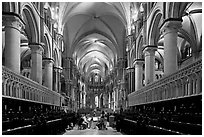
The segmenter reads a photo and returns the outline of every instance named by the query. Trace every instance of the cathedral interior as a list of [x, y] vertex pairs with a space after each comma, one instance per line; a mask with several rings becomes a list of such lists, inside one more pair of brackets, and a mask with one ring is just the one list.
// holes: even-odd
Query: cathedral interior
[[76, 114], [87, 114], [104, 111], [116, 117], [115, 122], [117, 131], [128, 135], [133, 134], [165, 134], [169, 135], [174, 134], [185, 134], [202, 135], [202, 2], [2, 2], [2, 100], [2, 134], [60, 134], [70, 121], [74, 121]]

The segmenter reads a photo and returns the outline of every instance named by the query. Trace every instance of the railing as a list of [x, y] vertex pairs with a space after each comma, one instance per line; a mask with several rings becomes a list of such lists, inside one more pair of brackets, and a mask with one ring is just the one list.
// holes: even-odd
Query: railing
[[60, 94], [48, 89], [48, 88], [41, 85], [36, 82], [32, 81], [32, 80], [25, 77], [12, 71], [7, 68], [3, 66], [2, 67], [2, 96], [8, 98], [12, 98], [21, 100], [25, 100], [33, 102], [47, 104], [51, 105], [60, 106], [61, 102], [61, 98], [62, 96]]
[[163, 78], [148, 85], [139, 90], [129, 94], [128, 97], [129, 102], [129, 106], [131, 106], [149, 103], [166, 100], [171, 99], [184, 97], [196, 95], [201, 94], [202, 90], [201, 86], [202, 86], [202, 59], [201, 59], [197, 61], [184, 68], [179, 70], [173, 74], [169, 76], [163, 77]]

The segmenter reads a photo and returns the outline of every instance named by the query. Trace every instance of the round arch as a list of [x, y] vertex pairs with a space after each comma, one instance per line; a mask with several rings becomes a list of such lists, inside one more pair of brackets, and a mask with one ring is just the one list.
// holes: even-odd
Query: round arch
[[143, 57], [143, 51], [142, 53], [143, 49], [143, 36], [140, 36], [137, 44], [135, 45], [137, 45], [136, 50], [137, 55], [136, 53], [136, 59], [142, 59]]
[[39, 35], [39, 23], [38, 25], [37, 20], [38, 20], [35, 14], [34, 7], [27, 3], [23, 5], [22, 4], [21, 15], [23, 15], [23, 19], [26, 23], [25, 28], [26, 34], [28, 35], [28, 39], [30, 43], [39, 43], [40, 36]]
[[51, 51], [50, 42], [48, 37], [46, 33], [44, 36], [44, 43], [43, 47], [44, 51], [44, 55], [46, 58], [50, 58], [51, 56]]
[[159, 30], [160, 32], [159, 28], [159, 24], [161, 20], [162, 16], [161, 10], [160, 9], [156, 9], [153, 14], [152, 17], [151, 21], [149, 22], [151, 22], [148, 32], [148, 41], [149, 39], [148, 44], [151, 45], [156, 45], [159, 35]]

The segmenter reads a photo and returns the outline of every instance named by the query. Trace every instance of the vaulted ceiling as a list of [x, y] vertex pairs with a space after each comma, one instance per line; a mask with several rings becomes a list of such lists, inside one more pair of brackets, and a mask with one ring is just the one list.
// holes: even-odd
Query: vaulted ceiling
[[125, 4], [116, 2], [115, 3], [95, 2], [87, 2], [83, 3], [60, 3], [59, 7], [61, 19], [63, 34], [66, 50], [66, 57], [73, 57], [74, 61], [81, 73], [87, 78], [93, 74], [100, 75], [103, 79], [112, 70], [118, 58], [123, 57], [124, 53], [125, 45], [125, 41], [127, 21], [126, 16]]

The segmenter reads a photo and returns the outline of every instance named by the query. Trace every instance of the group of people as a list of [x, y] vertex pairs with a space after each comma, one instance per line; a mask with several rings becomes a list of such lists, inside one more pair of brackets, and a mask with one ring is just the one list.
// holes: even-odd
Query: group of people
[[108, 118], [107, 113], [106, 114], [103, 110], [100, 117], [100, 118], [97, 124], [95, 125], [97, 126], [99, 130], [103, 130], [106, 129], [107, 131], [107, 122]]
[[93, 117], [95, 117], [96, 113], [95, 115], [95, 111], [93, 115], [89, 116], [89, 119], [87, 115], [83, 114], [81, 115], [78, 121], [78, 129], [82, 129], [91, 128], [93, 127], [95, 130], [96, 126], [99, 130], [107, 129], [107, 121], [108, 117], [107, 112], [106, 114], [103, 110], [99, 118], [99, 120], [98, 118], [96, 125], [94, 122]]
[[78, 129], [85, 129], [89, 127], [90, 127], [89, 124], [89, 122], [86, 115], [82, 114], [78, 121]]

